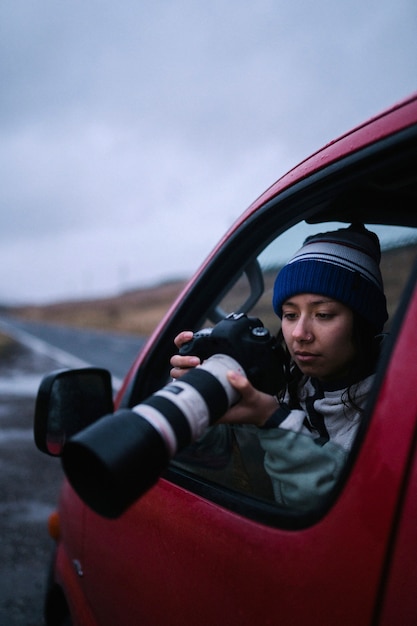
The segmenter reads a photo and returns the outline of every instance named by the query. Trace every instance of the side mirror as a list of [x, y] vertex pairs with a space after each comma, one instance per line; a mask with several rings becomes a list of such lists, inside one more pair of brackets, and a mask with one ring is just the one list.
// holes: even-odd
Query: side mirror
[[72, 436], [114, 410], [111, 376], [107, 370], [99, 368], [85, 368], [70, 370], [59, 370], [51, 373], [44, 377], [39, 388], [35, 405], [34, 428], [34, 435], [35, 443], [39, 450], [52, 456], [61, 456], [63, 445]]

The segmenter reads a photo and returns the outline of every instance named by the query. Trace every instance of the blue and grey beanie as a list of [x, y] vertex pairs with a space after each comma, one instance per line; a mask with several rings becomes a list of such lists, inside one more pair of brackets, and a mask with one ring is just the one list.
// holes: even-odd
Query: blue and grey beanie
[[278, 316], [282, 318], [282, 305], [289, 297], [303, 293], [313, 293], [327, 296], [343, 303], [370, 323], [376, 334], [380, 333], [388, 317], [381, 273], [379, 266], [381, 255], [379, 240], [376, 234], [368, 230], [361, 224], [353, 224], [348, 228], [314, 235], [306, 239], [302, 247], [279, 272], [275, 282], [273, 297], [273, 307]]

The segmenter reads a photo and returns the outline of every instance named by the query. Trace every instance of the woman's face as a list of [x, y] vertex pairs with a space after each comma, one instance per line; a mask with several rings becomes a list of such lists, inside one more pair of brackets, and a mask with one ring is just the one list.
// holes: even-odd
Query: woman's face
[[349, 368], [356, 354], [356, 349], [353, 342], [353, 314], [351, 310], [340, 302], [321, 295], [311, 294], [300, 294], [290, 298], [283, 304], [282, 327], [283, 336], [292, 358], [303, 374], [327, 381], [343, 378], [349, 373]]

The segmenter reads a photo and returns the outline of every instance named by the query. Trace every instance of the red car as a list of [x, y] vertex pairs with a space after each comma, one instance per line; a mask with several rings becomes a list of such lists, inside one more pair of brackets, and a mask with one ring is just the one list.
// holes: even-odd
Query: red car
[[[47, 625], [70, 624], [83, 626], [194, 625], [290, 625], [385, 626], [417, 624], [417, 278], [417, 269], [413, 261], [417, 247], [417, 93], [323, 148], [280, 179], [245, 211], [193, 277], [139, 355], [113, 405], [110, 377], [104, 370], [91, 369], [56, 372], [45, 378], [38, 393], [35, 421], [35, 441], [42, 451], [62, 457], [66, 475], [57, 511], [49, 523], [56, 542], [46, 601]], [[180, 434], [176, 413], [162, 404], [152, 407], [173, 422], [179, 450], [173, 455], [132, 415], [131, 407], [147, 405], [169, 382], [169, 360], [174, 351], [173, 339], [180, 330], [218, 328], [232, 312], [236, 321], [256, 316], [273, 335], [279, 328], [279, 319], [272, 313], [271, 290], [277, 272], [308, 234], [361, 221], [379, 235], [382, 247], [382, 268], [390, 317], [375, 383], [364, 419], [343, 474], [331, 491], [314, 508], [302, 511], [275, 502], [256, 434], [252, 427], [215, 425], [221, 410], [211, 405], [212, 394], [207, 392], [206, 420], [211, 424], [205, 436]]]

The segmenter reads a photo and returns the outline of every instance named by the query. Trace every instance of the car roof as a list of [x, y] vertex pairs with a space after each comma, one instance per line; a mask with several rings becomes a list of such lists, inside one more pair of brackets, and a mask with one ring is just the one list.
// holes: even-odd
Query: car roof
[[315, 173], [334, 162], [365, 147], [417, 123], [417, 91], [407, 98], [401, 101], [333, 140], [291, 169], [274, 183], [252, 203], [242, 217], [242, 222], [249, 215], [278, 194], [298, 181]]

